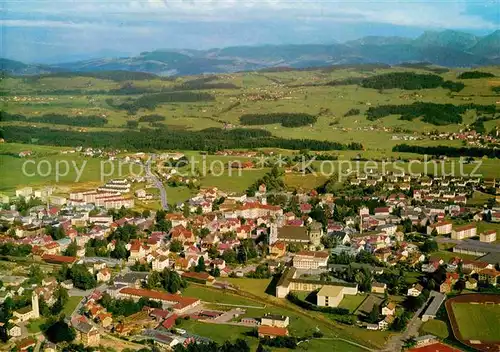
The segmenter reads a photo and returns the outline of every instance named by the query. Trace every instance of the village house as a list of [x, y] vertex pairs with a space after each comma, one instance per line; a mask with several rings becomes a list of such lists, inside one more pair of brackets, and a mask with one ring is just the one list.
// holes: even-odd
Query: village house
[[168, 268], [169, 266], [170, 265], [168, 256], [163, 255], [159, 255], [152, 260], [152, 270], [160, 272], [163, 272], [165, 268]]
[[274, 243], [269, 247], [270, 256], [275, 258], [279, 258], [284, 256], [286, 253], [286, 246], [285, 242], [281, 241], [278, 241]]
[[407, 296], [411, 296], [415, 297], [419, 296], [422, 292], [423, 290], [423, 286], [419, 284], [415, 284], [410, 288], [409, 288], [407, 292]]
[[258, 327], [258, 334], [259, 338], [266, 338], [266, 337], [270, 338], [274, 338], [280, 336], [288, 336], [288, 331], [286, 328], [270, 326], [262, 325]]
[[111, 280], [111, 270], [110, 272], [109, 268], [104, 268], [99, 271], [98, 272], [96, 276], [97, 276], [97, 281], [100, 282], [107, 282]]
[[289, 317], [287, 316], [279, 315], [268, 313], [266, 313], [261, 319], [261, 325], [278, 327], [285, 328], [289, 325]]
[[75, 318], [72, 318], [72, 323], [77, 333], [77, 339], [85, 346], [98, 346], [100, 342], [100, 334], [98, 329], [93, 326], [83, 317], [79, 317]]
[[498, 282], [498, 278], [500, 277], [500, 272], [495, 269], [484, 269], [480, 271], [479, 272], [479, 281], [485, 283], [489, 284], [493, 286], [497, 286]]
[[387, 287], [387, 286], [385, 283], [373, 282], [371, 292], [374, 293], [384, 294]]
[[392, 315], [394, 315], [396, 311], [396, 305], [394, 302], [391, 302], [387, 303], [383, 308], [382, 306], [381, 314], [385, 316]]
[[458, 281], [459, 277], [458, 273], [451, 273], [447, 272], [445, 281], [440, 285], [440, 293], [449, 293], [452, 291], [453, 287], [457, 281]]

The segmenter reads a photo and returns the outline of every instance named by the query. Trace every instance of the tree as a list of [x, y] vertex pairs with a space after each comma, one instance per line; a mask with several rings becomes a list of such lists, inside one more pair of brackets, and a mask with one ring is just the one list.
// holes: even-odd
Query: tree
[[422, 245], [421, 247], [421, 251], [425, 253], [431, 253], [439, 250], [438, 245], [436, 241], [432, 239], [426, 239]]
[[206, 267], [204, 257], [202, 256], [201, 255], [195, 268], [196, 273], [197, 272], [204, 272], [206, 271]]
[[62, 319], [57, 321], [52, 324], [45, 330], [45, 334], [49, 341], [55, 343], [70, 342], [74, 340], [76, 336], [75, 330], [66, 323]]
[[115, 246], [115, 249], [110, 253], [111, 257], [118, 259], [127, 259], [129, 255], [129, 253], [126, 248], [125, 245], [125, 243], [121, 241], [118, 241]]
[[144, 211], [143, 209], [142, 216], [144, 218], [149, 218], [151, 215], [151, 211], [149, 209], [145, 209]]
[[172, 240], [170, 243], [170, 251], [175, 252], [173, 253], [178, 253], [182, 251], [183, 249], [183, 243], [178, 240]]
[[220, 277], [220, 269], [216, 266], [210, 271], [210, 275], [212, 275], [214, 277]]
[[83, 264], [74, 264], [71, 268], [71, 278], [75, 287], [86, 290], [93, 288], [97, 286], [97, 282], [95, 278], [87, 269]]
[[77, 255], [78, 245], [77, 247], [76, 241], [72, 241], [68, 246], [64, 252], [64, 255], [67, 256], [73, 256], [73, 257]]
[[380, 318], [379, 307], [378, 305], [374, 304], [370, 313], [369, 312], [368, 321], [371, 323], [376, 323], [378, 322]]
[[187, 202], [184, 202], [182, 210], [183, 210], [183, 215], [186, 219], [187, 218], [190, 216], [190, 206], [189, 202], [185, 201]]
[[37, 265], [31, 265], [29, 269], [29, 282], [32, 283], [37, 284], [41, 284], [42, 281], [45, 276], [43, 272], [39, 266]]

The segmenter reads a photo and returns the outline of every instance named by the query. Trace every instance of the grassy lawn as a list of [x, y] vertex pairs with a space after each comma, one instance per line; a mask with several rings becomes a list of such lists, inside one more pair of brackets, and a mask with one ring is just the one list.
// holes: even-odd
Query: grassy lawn
[[234, 295], [219, 289], [211, 289], [201, 286], [190, 284], [183, 292], [184, 296], [196, 297], [206, 302], [215, 303], [236, 305], [251, 306], [255, 306], [257, 307], [262, 306], [259, 302], [255, 302], [255, 301]]
[[[0, 187], [0, 191], [8, 194], [12, 194], [16, 188], [20, 188], [27, 185], [35, 187], [39, 186], [50, 185], [59, 187], [58, 193], [68, 193], [72, 189], [90, 187], [94, 187], [102, 184], [101, 175], [111, 174], [111, 176], [105, 176], [104, 179], [109, 179], [113, 177], [124, 177], [128, 175], [128, 165], [124, 165], [120, 171], [117, 163], [113, 163], [114, 167], [104, 159], [82, 157], [77, 155], [65, 155], [59, 154], [56, 150], [55, 154], [46, 154], [42, 156], [35, 155], [32, 157], [24, 159], [8, 155], [0, 155], [0, 164], [2, 167], [0, 170], [0, 178], [2, 181]], [[56, 179], [56, 168], [58, 164], [60, 177]], [[32, 150], [31, 146], [27, 145], [24, 150]], [[35, 161], [25, 164], [27, 160]], [[8, 148], [2, 147], [0, 152]], [[136, 166], [131, 170], [138, 170]], [[66, 173], [66, 165], [68, 165], [67, 174]], [[82, 170], [81, 174], [77, 173]], [[23, 173], [23, 165], [25, 169]]]
[[457, 253], [450, 251], [442, 250], [437, 252], [432, 253], [433, 258], [434, 257], [439, 257], [445, 261], [446, 262], [447, 262], [453, 258], [457, 257], [462, 259], [473, 260], [477, 257], [476, 256], [458, 253]]
[[459, 329], [463, 339], [474, 339], [488, 341], [498, 341], [500, 334], [500, 325], [497, 323], [500, 316], [500, 306], [496, 305], [461, 303], [454, 303], [452, 306], [453, 312], [456, 318]]
[[405, 274], [405, 279], [406, 283], [411, 284], [417, 283], [422, 275], [421, 273], [415, 272], [408, 272], [406, 273]]
[[41, 331], [41, 326], [45, 321], [46, 320], [42, 318], [40, 319], [34, 320], [29, 322], [27, 326], [27, 329], [29, 333], [37, 333]]
[[252, 328], [231, 325], [206, 323], [196, 321], [192, 320], [182, 320], [182, 321], [179, 327], [186, 330], [190, 333], [209, 338], [213, 340], [218, 343], [222, 343], [228, 339], [235, 340], [238, 338], [244, 338], [249, 340], [247, 341], [253, 340], [254, 344], [257, 344], [257, 339], [246, 336], [247, 333], [251, 332]]
[[70, 296], [63, 310], [63, 313], [67, 316], [71, 315], [83, 297], [75, 296]]
[[438, 320], [433, 319], [423, 323], [421, 330], [422, 334], [431, 334], [436, 336], [442, 339], [444, 339], [448, 337], [449, 333], [447, 324], [444, 321]]
[[349, 310], [352, 314], [361, 304], [366, 298], [368, 296], [365, 294], [358, 294], [356, 295], [345, 295], [339, 306], [341, 308], [349, 309]]
[[271, 282], [271, 279], [262, 279], [240, 278], [224, 278], [223, 281], [226, 281], [236, 286], [240, 289], [249, 292], [253, 294], [264, 298], [268, 297], [266, 290]]
[[362, 352], [366, 351], [366, 350], [342, 341], [334, 340], [322, 340], [315, 339], [299, 344], [299, 349], [304, 349], [307, 351], [322, 351], [355, 352]]

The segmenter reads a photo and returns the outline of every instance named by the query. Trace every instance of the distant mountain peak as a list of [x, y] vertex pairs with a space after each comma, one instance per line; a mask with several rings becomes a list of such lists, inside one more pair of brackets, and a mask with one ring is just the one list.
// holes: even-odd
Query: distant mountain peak
[[374, 64], [396, 65], [407, 62], [428, 62], [436, 65], [450, 67], [467, 67], [500, 64], [500, 29], [482, 37], [455, 30], [445, 30], [443, 31], [426, 31], [415, 39], [392, 36], [368, 36], [343, 43], [319, 44], [300, 44], [237, 46], [204, 50], [184, 49], [165, 49], [141, 52], [138, 56], [106, 58], [67, 62], [49, 65], [34, 65], [8, 60], [0, 61], [0, 69], [8, 74], [27, 75], [65, 71], [70, 72], [112, 71], [118, 70], [149, 73], [161, 75], [191, 75], [207, 73], [224, 73], [259, 70], [278, 66], [282, 67], [299, 68], [340, 65]]

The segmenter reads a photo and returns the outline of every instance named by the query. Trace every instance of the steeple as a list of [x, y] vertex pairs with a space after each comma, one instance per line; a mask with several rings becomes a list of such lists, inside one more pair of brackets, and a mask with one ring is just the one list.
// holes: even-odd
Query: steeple
[[39, 309], [39, 305], [38, 296], [33, 290], [32, 295], [32, 308], [33, 314], [32, 318], [34, 319], [38, 319], [40, 316]]

